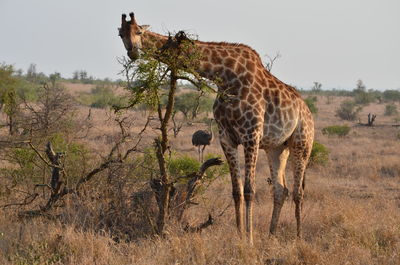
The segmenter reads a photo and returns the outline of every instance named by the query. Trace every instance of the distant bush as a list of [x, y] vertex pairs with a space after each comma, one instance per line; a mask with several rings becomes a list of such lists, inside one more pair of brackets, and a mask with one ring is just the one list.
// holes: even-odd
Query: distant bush
[[396, 105], [392, 103], [393, 104], [388, 104], [385, 106], [385, 110], [384, 115], [388, 116], [392, 116], [393, 115], [398, 114], [397, 107]]
[[362, 107], [356, 105], [354, 101], [348, 100], [341, 102], [340, 108], [336, 110], [336, 115], [342, 119], [352, 121], [356, 119], [358, 115], [359, 112], [361, 111]]
[[345, 125], [332, 125], [334, 126], [329, 126], [322, 129], [322, 133], [325, 135], [334, 136], [332, 135], [345, 136], [350, 132], [351, 128], [349, 126]]
[[112, 105], [117, 102], [117, 98], [114, 94], [110, 87], [106, 86], [100, 86], [97, 86], [93, 89], [92, 90], [93, 100], [90, 106], [96, 108], [104, 108]]
[[308, 97], [304, 100], [307, 105], [309, 108], [312, 114], [313, 112], [314, 114], [318, 112], [318, 108], [315, 105], [316, 100], [317, 102], [317, 97], [313, 96], [315, 97]]
[[100, 84], [91, 90], [91, 93], [87, 93], [81, 94], [79, 100], [82, 104], [87, 105], [94, 108], [105, 108], [109, 106], [117, 105], [121, 105], [121, 102], [124, 100], [120, 97], [115, 95], [114, 91], [113, 91], [109, 85], [106, 85]]
[[354, 100], [356, 104], [365, 105], [366, 105], [375, 101], [376, 99], [375, 95], [373, 93], [365, 92], [367, 91], [363, 91], [355, 93]]
[[386, 101], [400, 101], [400, 91], [398, 90], [385, 90], [383, 93], [383, 99]]
[[314, 141], [311, 153], [310, 160], [310, 164], [313, 165], [317, 164], [321, 165], [325, 165], [328, 163], [329, 159], [329, 150], [322, 144], [316, 141]]

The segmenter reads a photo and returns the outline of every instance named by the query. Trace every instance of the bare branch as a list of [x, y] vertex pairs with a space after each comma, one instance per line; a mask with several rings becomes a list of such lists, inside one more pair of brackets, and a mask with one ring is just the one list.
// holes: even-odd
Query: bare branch
[[24, 199], [23, 202], [19, 203], [12, 203], [1, 206], [0, 207], [2, 208], [6, 208], [12, 206], [24, 206], [30, 204], [37, 198], [39, 194], [37, 193], [33, 193], [35, 194], [31, 194]]
[[214, 220], [210, 213], [208, 219], [199, 225], [195, 227], [191, 227], [188, 223], [187, 225], [184, 229], [185, 232], [200, 232], [204, 229], [214, 224]]
[[281, 54], [278, 52], [277, 52], [274, 57], [270, 57], [268, 54], [264, 55], [268, 58], [268, 62], [266, 62], [266, 65], [265, 67], [270, 73], [272, 69], [274, 64], [277, 59], [281, 58]]
[[47, 166], [55, 168], [60, 168], [60, 169], [62, 168], [58, 165], [54, 165], [56, 164], [51, 163], [45, 159], [42, 155], [32, 143], [30, 140], [29, 142], [27, 142], [28, 144], [31, 148], [38, 156]]

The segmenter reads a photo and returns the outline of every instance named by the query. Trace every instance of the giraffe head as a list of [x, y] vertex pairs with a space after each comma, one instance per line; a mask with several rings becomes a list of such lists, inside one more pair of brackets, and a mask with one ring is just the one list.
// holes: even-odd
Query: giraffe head
[[126, 14], [122, 14], [121, 25], [119, 29], [119, 34], [127, 51], [129, 58], [134, 61], [139, 58], [139, 51], [142, 47], [142, 42], [143, 34], [149, 26], [145, 25], [140, 26], [136, 22], [133, 11], [129, 15], [131, 19], [130, 21], [126, 21]]

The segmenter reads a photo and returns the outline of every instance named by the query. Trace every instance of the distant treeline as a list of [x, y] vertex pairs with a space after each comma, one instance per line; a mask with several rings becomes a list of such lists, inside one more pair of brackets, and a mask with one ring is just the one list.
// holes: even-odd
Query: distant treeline
[[332, 96], [338, 96], [353, 97], [355, 102], [359, 104], [363, 104], [375, 102], [381, 103], [384, 102], [396, 101], [400, 101], [400, 89], [394, 89], [386, 90], [382, 91], [373, 89], [367, 89], [362, 80], [358, 80], [354, 89], [353, 90], [335, 89], [321, 89], [322, 85], [316, 81], [313, 87], [309, 90], [299, 89], [300, 93], [305, 95], [309, 95]]

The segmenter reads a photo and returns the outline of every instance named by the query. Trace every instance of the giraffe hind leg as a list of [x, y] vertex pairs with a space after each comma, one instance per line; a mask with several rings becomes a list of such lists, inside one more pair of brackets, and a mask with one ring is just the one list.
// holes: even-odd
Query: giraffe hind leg
[[294, 175], [293, 194], [293, 198], [295, 205], [295, 215], [297, 226], [297, 235], [300, 239], [301, 235], [302, 229], [301, 213], [303, 205], [303, 200], [305, 184], [305, 172], [308, 161], [310, 151], [311, 147], [304, 148], [299, 147], [293, 151]]
[[267, 152], [268, 154], [271, 175], [273, 187], [274, 200], [273, 209], [270, 226], [270, 233], [274, 235], [276, 232], [277, 225], [279, 220], [281, 210], [283, 206], [285, 200], [288, 195], [288, 190], [286, 185], [285, 174], [285, 170], [287, 161], [289, 154], [289, 149], [284, 146], [280, 146]]

